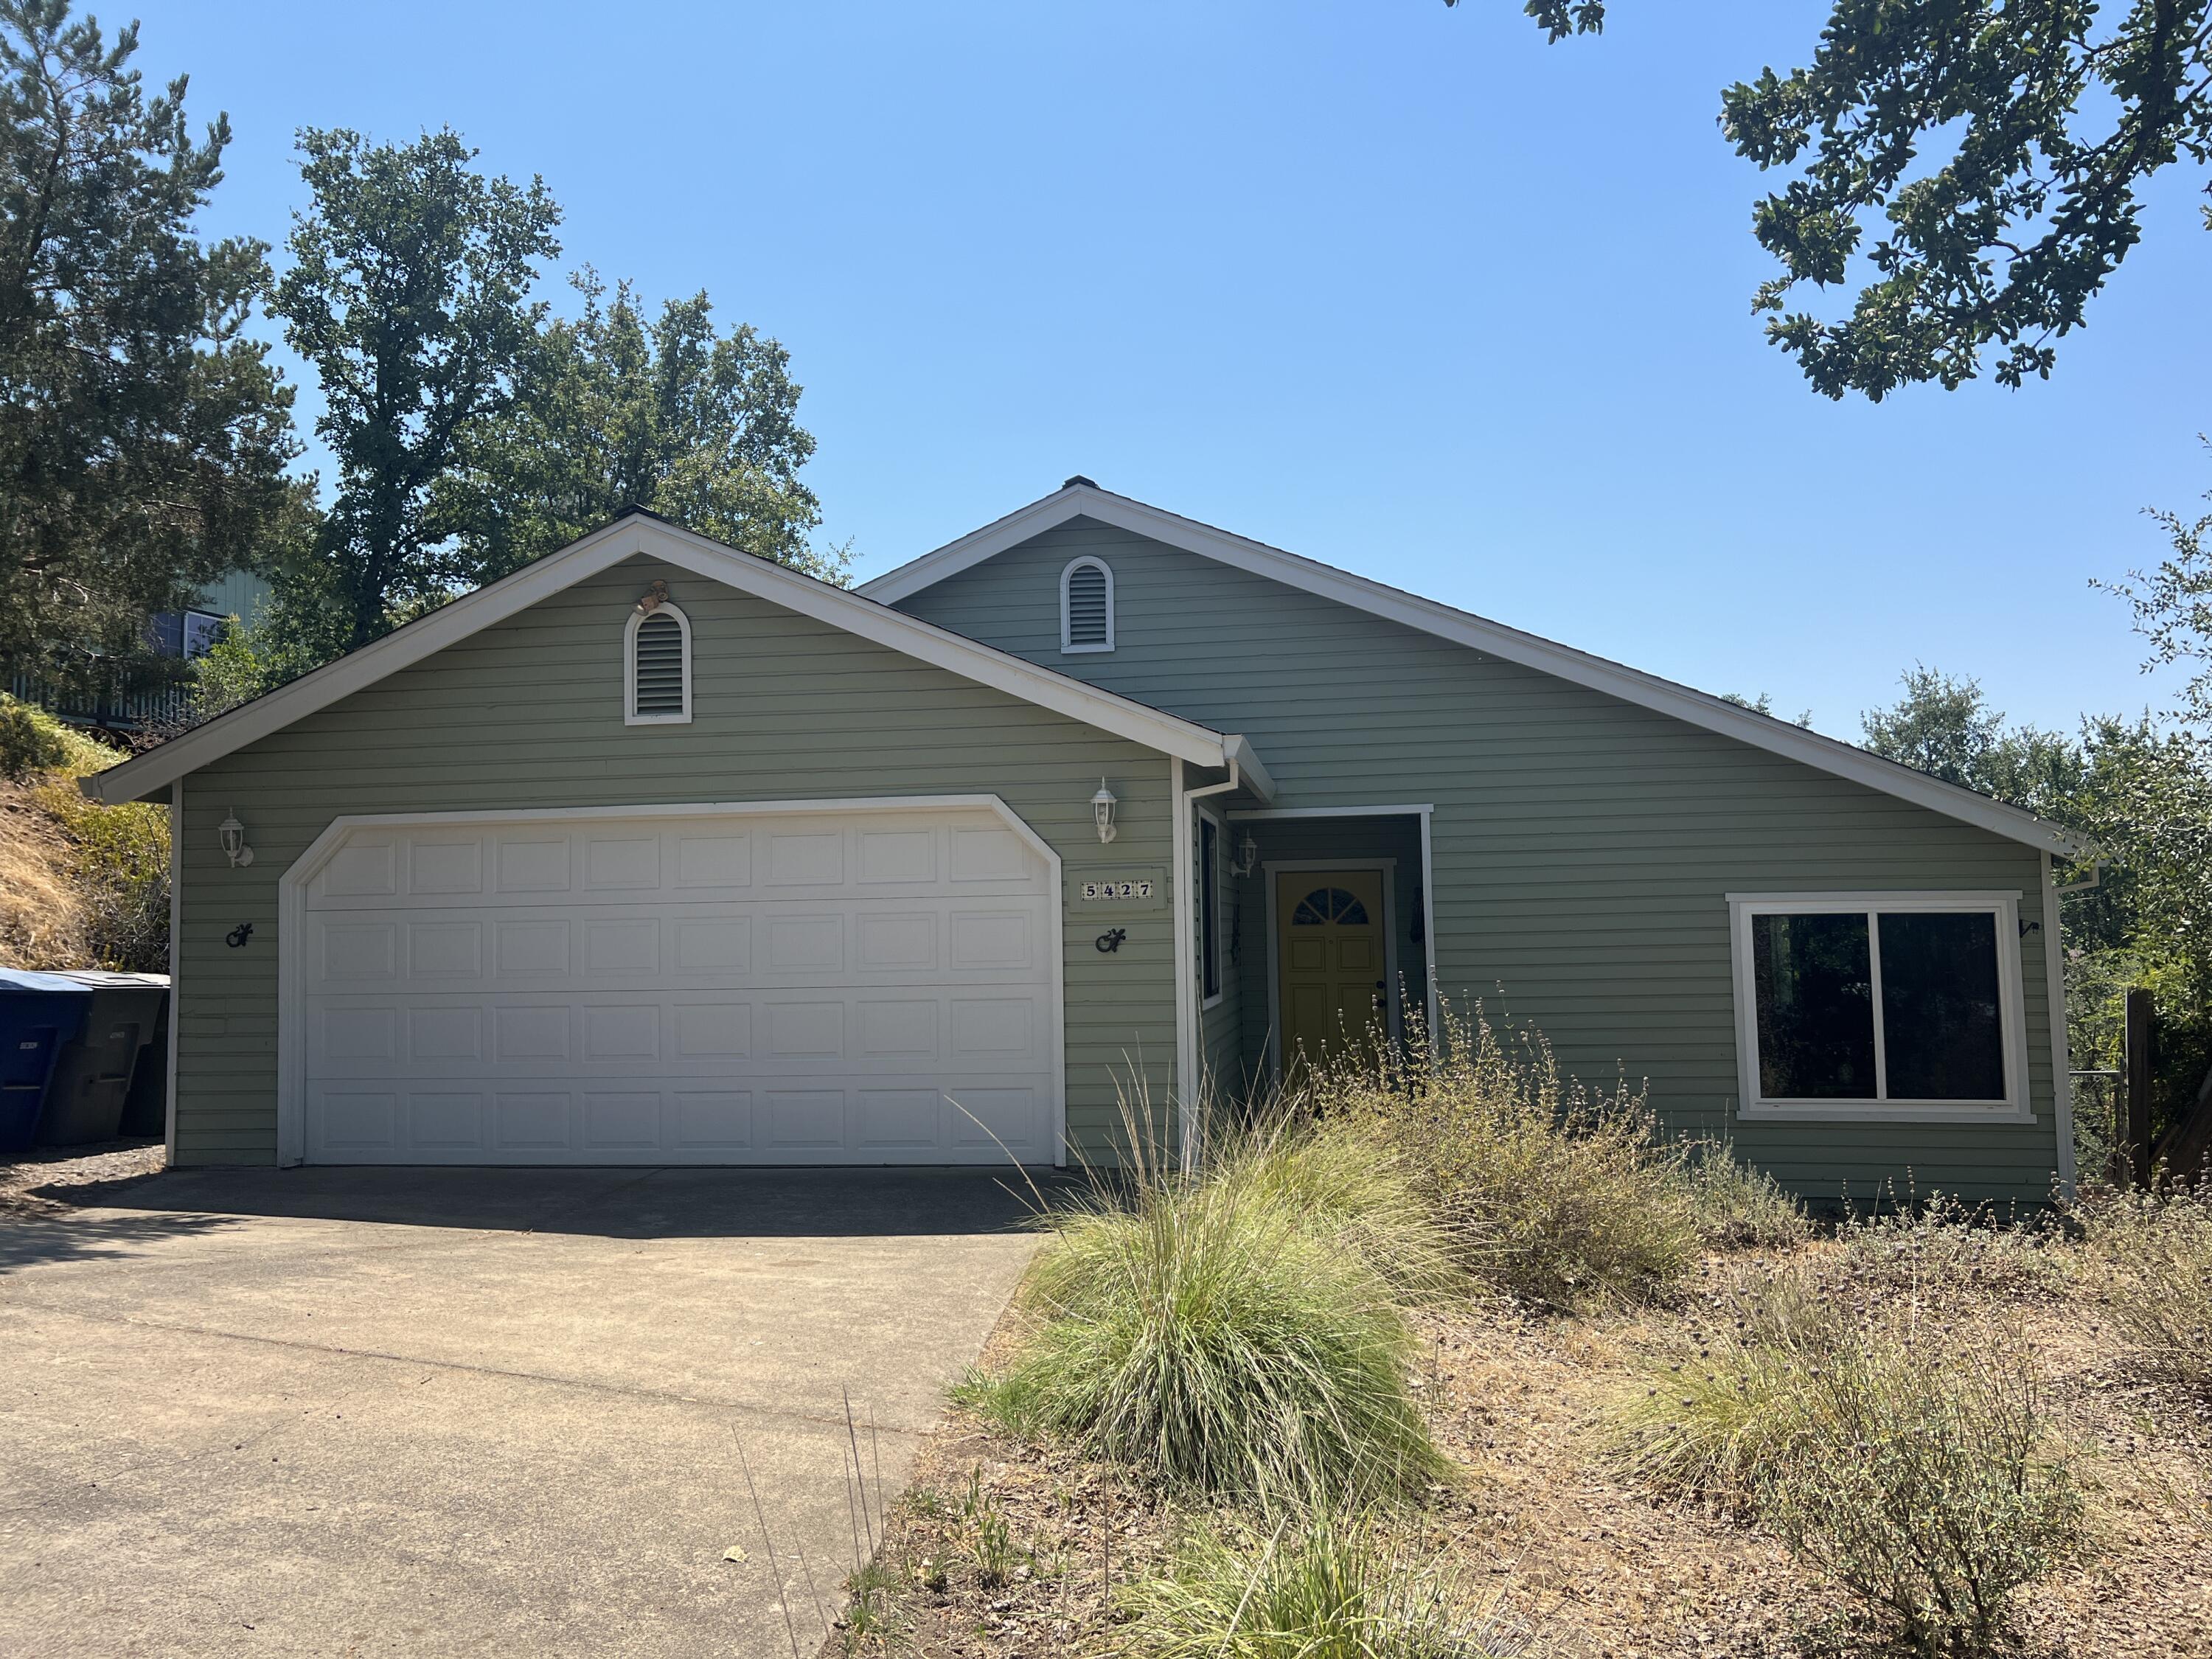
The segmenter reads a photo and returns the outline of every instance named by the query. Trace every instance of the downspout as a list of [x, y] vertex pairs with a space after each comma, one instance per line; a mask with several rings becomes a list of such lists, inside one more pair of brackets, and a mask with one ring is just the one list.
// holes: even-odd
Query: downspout
[[[1176, 842], [1177, 859], [1176, 892], [1185, 899], [1177, 908], [1180, 917], [1176, 942], [1178, 1007], [1177, 1111], [1180, 1162], [1186, 1170], [1193, 1166], [1197, 1154], [1198, 1054], [1201, 1014], [1192, 959], [1196, 935], [1196, 903], [1200, 896], [1194, 866], [1193, 802], [1241, 788], [1242, 777], [1237, 754], [1224, 744], [1224, 755], [1229, 775], [1226, 781], [1177, 792]], [[1180, 783], [1181, 762], [1176, 763], [1176, 775]]]

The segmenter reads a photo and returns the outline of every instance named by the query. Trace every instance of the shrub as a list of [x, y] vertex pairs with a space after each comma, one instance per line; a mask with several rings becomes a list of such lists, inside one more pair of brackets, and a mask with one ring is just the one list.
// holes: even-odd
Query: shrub
[[1708, 1249], [1786, 1249], [1805, 1242], [1812, 1230], [1802, 1202], [1766, 1173], [1739, 1162], [1728, 1141], [1692, 1140], [1680, 1145], [1678, 1169], [1696, 1217], [1702, 1242]]
[[1119, 1599], [1130, 1620], [1121, 1650], [1153, 1659], [1513, 1659], [1533, 1651], [1527, 1634], [1500, 1618], [1439, 1560], [1406, 1549], [1373, 1517], [1346, 1519], [1322, 1510], [1289, 1518], [1271, 1535], [1192, 1530], [1179, 1543], [1167, 1573], [1131, 1585]]
[[71, 757], [67, 730], [42, 710], [0, 692], [0, 778], [18, 781], [62, 766]]
[[1938, 1193], [1923, 1202], [1908, 1196], [1904, 1204], [1868, 1218], [1847, 1217], [1836, 1233], [1843, 1250], [1827, 1272], [1838, 1295], [1864, 1301], [1899, 1294], [1924, 1308], [1941, 1308], [2041, 1294], [2060, 1287], [2061, 1264], [2048, 1246], [2053, 1235], [2043, 1215], [2021, 1223], [2006, 1219], [1993, 1206], [1972, 1204]]
[[1311, 1079], [1300, 1102], [1332, 1133], [1350, 1133], [1393, 1148], [1443, 1227], [1461, 1261], [1480, 1281], [1539, 1304], [1570, 1308], [1606, 1299], [1648, 1300], [1676, 1287], [1695, 1265], [1700, 1244], [1700, 1217], [1677, 1164], [1656, 1141], [1656, 1121], [1641, 1097], [1625, 1090], [1597, 1098], [1563, 1077], [1547, 1042], [1532, 1034], [1509, 1048], [1476, 1006], [1470, 1019], [1450, 1014], [1436, 1057], [1419, 1044], [1406, 1057], [1325, 1070]]
[[2013, 1593], [2052, 1568], [2078, 1543], [2082, 1502], [2063, 1465], [2050, 1456], [2033, 1371], [2017, 1331], [1961, 1344], [1955, 1331], [1924, 1327], [1908, 1330], [1869, 1329], [1807, 1375], [1800, 1433], [1790, 1452], [1765, 1472], [1757, 1503], [1762, 1516], [1802, 1561], [1825, 1574], [1925, 1655], [1985, 1652], [2002, 1632]]
[[969, 1378], [956, 1396], [1018, 1434], [1071, 1439], [1087, 1455], [1133, 1465], [1164, 1484], [1209, 1494], [1249, 1497], [1316, 1489], [1399, 1493], [1441, 1478], [1445, 1469], [1407, 1385], [1417, 1345], [1396, 1304], [1401, 1288], [1370, 1264], [1370, 1253], [1398, 1223], [1354, 1203], [1337, 1158], [1310, 1158], [1302, 1141], [1281, 1138], [1267, 1146], [1230, 1149], [1188, 1176], [1143, 1162], [1126, 1188], [1096, 1182], [1086, 1197], [1047, 1218], [1055, 1236], [1024, 1282], [1023, 1300], [1042, 1322], [1001, 1376]]
[[2139, 1367], [2148, 1375], [2202, 1389], [2212, 1387], [2212, 1193], [2179, 1189], [2161, 1194], [2118, 1195], [2083, 1207], [2081, 1215], [2092, 1260], [2100, 1272], [2107, 1307]]

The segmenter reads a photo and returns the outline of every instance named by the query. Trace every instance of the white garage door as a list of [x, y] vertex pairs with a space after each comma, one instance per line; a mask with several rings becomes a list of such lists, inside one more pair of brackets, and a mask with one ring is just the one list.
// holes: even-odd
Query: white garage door
[[579, 812], [494, 823], [460, 818], [353, 828], [307, 877], [301, 897], [295, 1030], [303, 1046], [304, 1155], [309, 1162], [428, 1164], [888, 1163], [1052, 1162], [1056, 1150], [1059, 1037], [1052, 923], [1058, 895], [1045, 855], [988, 807], [612, 817]]

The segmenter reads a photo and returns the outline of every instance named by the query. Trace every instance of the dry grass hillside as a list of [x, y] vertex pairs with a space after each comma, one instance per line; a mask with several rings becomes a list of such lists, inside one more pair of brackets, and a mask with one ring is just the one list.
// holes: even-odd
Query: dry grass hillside
[[82, 798], [75, 780], [116, 763], [125, 755], [56, 722], [42, 711], [0, 695], [0, 965], [40, 969], [91, 966], [151, 971], [167, 970], [168, 831], [165, 809], [154, 805], [100, 807]]

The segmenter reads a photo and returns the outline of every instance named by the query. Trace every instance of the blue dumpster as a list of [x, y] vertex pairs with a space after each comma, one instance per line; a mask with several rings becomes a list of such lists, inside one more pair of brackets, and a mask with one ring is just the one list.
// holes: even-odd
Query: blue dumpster
[[61, 1050], [81, 1034], [92, 1000], [91, 988], [59, 975], [0, 968], [0, 1156], [10, 1156], [28, 1150], [38, 1130], [49, 1081]]

